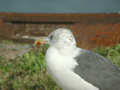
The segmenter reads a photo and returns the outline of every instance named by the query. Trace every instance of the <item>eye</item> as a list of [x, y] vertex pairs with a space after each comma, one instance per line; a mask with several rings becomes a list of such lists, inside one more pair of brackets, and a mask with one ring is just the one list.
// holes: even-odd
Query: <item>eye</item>
[[51, 41], [53, 39], [53, 35], [51, 35], [50, 38]]

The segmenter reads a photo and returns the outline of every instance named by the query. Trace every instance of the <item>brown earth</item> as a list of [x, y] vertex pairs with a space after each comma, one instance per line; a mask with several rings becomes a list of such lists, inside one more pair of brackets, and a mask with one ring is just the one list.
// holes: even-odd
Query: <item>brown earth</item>
[[[78, 43], [78, 46], [83, 48], [90, 49], [97, 47], [104, 47], [111, 46], [117, 44], [120, 40], [120, 14], [36, 14], [14, 13], [0, 13], [0, 38], [1, 40], [4, 39], [12, 40], [16, 42], [33, 43], [35, 39], [36, 38], [38, 38], [42, 36], [46, 36], [52, 31], [57, 28], [65, 27], [66, 28], [70, 28], [73, 32], [75, 36]], [[36, 37], [33, 39], [30, 37], [32, 37]], [[25, 37], [27, 38], [24, 38]]]
[[[98, 47], [105, 47], [112, 46], [116, 44], [120, 41], [120, 14], [33, 14], [15, 13], [0, 13], [0, 46], [1, 44], [2, 40], [11, 40], [15, 42], [17, 42], [29, 44], [33, 44], [34, 40], [48, 35], [49, 33], [58, 28], [70, 28], [74, 34], [76, 38], [78, 45], [78, 46], [86, 49], [90, 49]], [[4, 45], [5, 46], [4, 49], [0, 49], [0, 53], [1, 52], [5, 54], [0, 54], [4, 56], [6, 54], [14, 53], [15, 51], [13, 48], [14, 51], [9, 51], [5, 53], [6, 49], [9, 45], [8, 46]], [[20, 55], [16, 52], [15, 56], [16, 55]], [[15, 50], [19, 52], [21, 50]], [[11, 45], [12, 46], [16, 47], [17, 46]], [[22, 47], [24, 45], [21, 45], [21, 49]], [[25, 52], [23, 51], [22, 51], [23, 53]]]
[[30, 44], [26, 44], [14, 43], [12, 41], [12, 43], [9, 41], [8, 40], [6, 44], [5, 42], [0, 43], [0, 57], [4, 58], [5, 59], [9, 59], [13, 60], [17, 57], [21, 57], [22, 56], [26, 53], [29, 52], [32, 47], [32, 43], [30, 46]]

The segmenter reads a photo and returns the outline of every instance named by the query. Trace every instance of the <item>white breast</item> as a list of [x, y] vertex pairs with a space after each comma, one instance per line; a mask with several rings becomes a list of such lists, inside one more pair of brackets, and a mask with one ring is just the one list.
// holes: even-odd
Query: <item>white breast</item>
[[79, 76], [75, 73], [74, 73], [72, 69], [76, 66], [77, 66], [77, 62], [71, 57], [73, 56], [65, 56], [60, 54], [55, 48], [52, 47], [48, 49], [45, 57], [46, 61], [46, 63], [47, 69], [51, 76], [58, 85], [64, 90], [99, 90], [99, 89], [86, 81]]

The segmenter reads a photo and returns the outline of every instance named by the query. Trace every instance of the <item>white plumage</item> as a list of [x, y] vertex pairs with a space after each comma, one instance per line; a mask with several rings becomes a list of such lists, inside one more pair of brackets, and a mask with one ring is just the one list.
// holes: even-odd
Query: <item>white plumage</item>
[[51, 76], [56, 82], [63, 90], [98, 90], [98, 89], [84, 80], [76, 74], [73, 71], [73, 70], [77, 64], [77, 62], [75, 61], [73, 57], [75, 57], [79, 52], [79, 48], [76, 47], [76, 43], [74, 37], [70, 31], [66, 29], [60, 28], [53, 32], [47, 37], [52, 38], [53, 39], [49, 40], [50, 47], [49, 48], [47, 51], [46, 56], [46, 63], [48, 71], [51, 75]]
[[[108, 73], [105, 73], [101, 70], [103, 69], [111, 73], [116, 72], [114, 73], [119, 73], [118, 76], [120, 76], [120, 74], [111, 63], [112, 62], [106, 61], [106, 59], [105, 58], [101, 56], [96, 54], [89, 51], [86, 51], [77, 47], [76, 45], [76, 41], [71, 31], [67, 29], [63, 28], [59, 28], [51, 33], [50, 34], [48, 37], [49, 40], [48, 41], [50, 46], [47, 51], [45, 57], [47, 69], [54, 81], [64, 90], [113, 90], [119, 88], [119, 87], [120, 86], [116, 85], [117, 88], [113, 88], [113, 89], [108, 85], [113, 83], [102, 83], [102, 81], [99, 80], [102, 76], [104, 80], [104, 77], [112, 75]], [[104, 81], [105, 82], [112, 82], [112, 80], [111, 78], [109, 78]], [[114, 83], [119, 82], [120, 82], [120, 78], [118, 81], [114, 79], [117, 78], [117, 77], [113, 78]], [[111, 71], [107, 69], [106, 70], [106, 66], [111, 67]], [[78, 57], [79, 55], [79, 64], [77, 61], [76, 57]], [[93, 64], [88, 62], [91, 60], [94, 60]], [[99, 75], [96, 73], [100, 72], [101, 75], [100, 76], [96, 76]], [[90, 73], [89, 71], [90, 69], [91, 71]], [[88, 76], [90, 75], [88, 74], [92, 75], [92, 76]], [[79, 70], [77, 70], [78, 67]], [[83, 72], [85, 71], [86, 73]], [[92, 81], [91, 78], [91, 77], [92, 77]], [[95, 58], [94, 56], [95, 54]], [[87, 69], [88, 71], [86, 71]], [[93, 77], [94, 75], [94, 79]], [[84, 54], [85, 53], [87, 54]], [[86, 55], [88, 56], [85, 56]], [[83, 58], [80, 58], [81, 57]], [[75, 71], [76, 70], [76, 73]]]

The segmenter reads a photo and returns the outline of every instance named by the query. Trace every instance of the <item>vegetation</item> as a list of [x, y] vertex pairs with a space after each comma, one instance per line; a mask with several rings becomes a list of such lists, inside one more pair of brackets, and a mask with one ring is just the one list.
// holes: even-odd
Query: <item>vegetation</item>
[[42, 45], [38, 48], [35, 48], [31, 49], [31, 51], [27, 53], [22, 57], [15, 58], [17, 59], [15, 60], [4, 60], [1, 56], [0, 59], [0, 90], [59, 90], [61, 89], [57, 86], [56, 86], [55, 82], [53, 82], [48, 73], [45, 67], [44, 56], [46, 50], [48, 46], [49, 45]]
[[[25, 54], [24, 55], [23, 57], [19, 57], [14, 60], [4, 60], [4, 58], [0, 57], [0, 90], [61, 90], [52, 80], [49, 75], [45, 67], [44, 56], [46, 50], [48, 46], [49, 45], [42, 45], [38, 48], [35, 48], [31, 49], [31, 51]], [[120, 67], [120, 44], [117, 44], [116, 46], [105, 48], [100, 48], [94, 49], [94, 51], [102, 55], [110, 60], [112, 60], [113, 63]]]
[[119, 68], [120, 66], [120, 43], [119, 43], [116, 45], [111, 47], [103, 48], [95, 48], [94, 51], [98, 53], [112, 61], [112, 63], [118, 66]]

